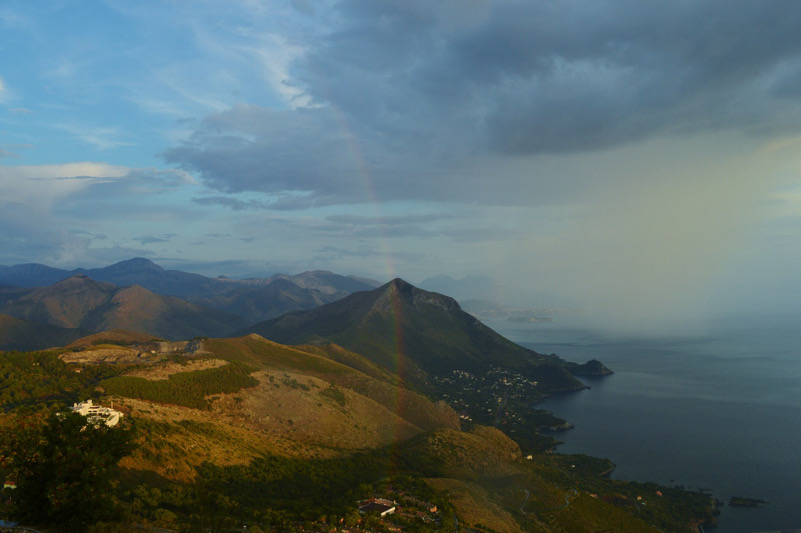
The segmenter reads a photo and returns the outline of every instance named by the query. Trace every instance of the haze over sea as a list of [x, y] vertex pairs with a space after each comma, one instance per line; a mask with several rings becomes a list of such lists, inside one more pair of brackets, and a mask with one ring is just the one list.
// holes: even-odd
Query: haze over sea
[[550, 399], [541, 406], [575, 425], [574, 429], [554, 435], [564, 442], [557, 450], [564, 453], [581, 453], [610, 458], [617, 466], [612, 478], [685, 486], [689, 489], [710, 489], [715, 497], [727, 503], [732, 495], [768, 500], [769, 504], [760, 509], [722, 507], [717, 530], [723, 533], [741, 533], [801, 528], [801, 333], [797, 318], [784, 317], [765, 320], [722, 320], [710, 326], [704, 334], [634, 337], [614, 336], [570, 325], [569, 319], [548, 323], [515, 323], [487, 320], [487, 324], [508, 338], [543, 353], [556, 353], [568, 360], [581, 362], [597, 357], [616, 373], [606, 378], [582, 379], [591, 389]]

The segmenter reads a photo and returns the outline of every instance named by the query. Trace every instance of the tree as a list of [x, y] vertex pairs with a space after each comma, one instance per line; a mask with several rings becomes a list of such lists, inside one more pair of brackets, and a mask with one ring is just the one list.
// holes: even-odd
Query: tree
[[52, 413], [46, 420], [31, 418], [20, 418], [0, 431], [0, 466], [8, 478], [16, 480], [17, 488], [13, 493], [11, 511], [13, 517], [22, 522], [55, 525], [66, 531], [83, 531], [90, 525], [100, 520], [115, 517], [114, 502], [110, 494], [119, 460], [133, 450], [133, 438], [129, 429], [88, 423], [85, 417], [73, 412]]

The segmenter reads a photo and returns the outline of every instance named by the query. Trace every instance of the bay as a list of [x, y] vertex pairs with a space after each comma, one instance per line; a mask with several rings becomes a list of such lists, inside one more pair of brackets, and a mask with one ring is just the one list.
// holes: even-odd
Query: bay
[[582, 379], [591, 389], [551, 398], [540, 406], [575, 425], [574, 429], [554, 435], [564, 442], [557, 449], [563, 453], [582, 453], [611, 459], [617, 466], [611, 477], [627, 480], [649, 481], [695, 489], [710, 489], [715, 497], [727, 503], [731, 495], [764, 499], [770, 503], [761, 509], [722, 507], [717, 530], [722, 533], [746, 533], [801, 528], [801, 333], [794, 320], [777, 319], [758, 322], [751, 320], [713, 322], [703, 333], [682, 334], [638, 336], [617, 336], [570, 325], [569, 321], [546, 323], [513, 323], [497, 320], [486, 323], [507, 338], [543, 353], [556, 353], [567, 360], [581, 362], [597, 357], [616, 373], [610, 377]]

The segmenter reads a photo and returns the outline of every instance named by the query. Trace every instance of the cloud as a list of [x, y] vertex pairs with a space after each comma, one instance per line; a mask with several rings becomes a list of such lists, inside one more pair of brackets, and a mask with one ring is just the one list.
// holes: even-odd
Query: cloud
[[30, 149], [32, 146], [28, 144], [17, 144], [13, 145], [4, 147], [0, 146], [0, 159], [5, 158], [17, 158], [22, 157], [15, 151], [22, 149]]
[[[150, 256], [151, 251], [131, 246], [132, 241], [147, 246], [147, 238], [136, 239], [137, 233], [154, 231], [151, 226], [162, 226], [169, 217], [186, 219], [179, 205], [155, 201], [193, 184], [191, 178], [181, 171], [125, 167], [96, 162], [82, 162], [59, 165], [0, 166], [0, 233], [6, 236], [0, 239], [3, 263], [35, 261], [58, 266], [79, 266], [96, 265], [106, 260], [116, 261], [134, 256]], [[101, 234], [95, 230], [99, 227], [104, 228]], [[155, 232], [158, 238], [168, 238]]]
[[270, 86], [283, 100], [290, 108], [305, 107], [309, 105], [309, 99], [302, 88], [293, 84], [289, 66], [303, 53], [303, 48], [299, 47], [276, 35], [269, 35], [267, 40], [262, 40], [255, 49], [249, 50], [259, 61], [263, 67], [264, 76]]
[[388, 264], [389, 273], [386, 277], [387, 281], [396, 276], [389, 266], [397, 263], [418, 262], [425, 259], [426, 253], [412, 251], [408, 252], [396, 251], [388, 252], [379, 248], [368, 245], [352, 247], [323, 246], [316, 249], [312, 258], [311, 264], [332, 265], [338, 267], [343, 264], [353, 265], [353, 258], [359, 258], [364, 261], [369, 261], [375, 272], [381, 270], [375, 270], [375, 265]]
[[359, 189], [363, 190], [362, 202], [369, 200], [368, 184], [345, 131], [339, 125], [330, 109], [302, 109], [278, 112], [256, 106], [238, 106], [229, 110], [209, 116], [204, 123], [184, 144], [167, 150], [164, 155], [167, 162], [180, 165], [185, 170], [197, 172], [205, 184], [214, 189], [229, 193], [255, 191], [276, 195], [270, 203], [273, 208], [310, 206], [353, 201], [353, 196]]
[[[148, 168], [133, 168], [97, 162], [77, 162], [54, 165], [0, 166], [0, 205], [14, 203], [25, 205], [34, 211], [44, 212], [57, 204], [64, 206], [66, 202], [75, 202], [82, 196], [91, 197], [90, 203], [99, 199], [124, 198], [130, 203], [134, 195], [140, 195], [193, 184], [194, 180], [185, 172], [178, 170], [164, 170]], [[103, 189], [104, 195], [92, 196], [99, 189]]]
[[143, 246], [155, 243], [164, 243], [169, 242], [174, 239], [178, 235], [174, 234], [164, 234], [160, 236], [143, 236], [133, 239], [139, 242]]
[[313, 3], [309, 0], [290, 0], [290, 4], [291, 4], [293, 8], [306, 15], [313, 15], [315, 11], [315, 7]]
[[65, 131], [76, 137], [82, 142], [93, 146], [100, 150], [107, 150], [124, 146], [130, 146], [133, 144], [119, 139], [121, 133], [118, 128], [114, 127], [96, 126], [83, 126], [72, 123], [68, 124], [58, 124], [56, 127]]
[[310, 105], [277, 111], [260, 105], [241, 105], [209, 115], [187, 140], [164, 151], [164, 160], [199, 175], [205, 185], [225, 193], [254, 192], [267, 194], [263, 203], [225, 200], [233, 208], [305, 209], [322, 206], [410, 200], [512, 205], [560, 201], [581, 187], [574, 176], [556, 175], [548, 168], [556, 157], [613, 149], [652, 139], [735, 131], [765, 137], [787, 134], [801, 118], [801, 42], [796, 37], [801, 8], [790, 3], [734, 2], [662, 3], [645, 7], [628, 0], [587, 1], [571, 0], [563, 4], [501, 0], [494, 2], [397, 2], [389, 0], [353, 0], [340, 2], [315, 32], [300, 35], [291, 63], [283, 63], [280, 72]]
[[152, 257], [153, 253], [146, 249], [121, 246], [116, 244], [108, 245], [108, 236], [79, 230], [73, 230], [53, 224], [48, 224], [48, 220], [40, 220], [32, 223], [29, 210], [25, 206], [15, 205], [5, 205], [3, 211], [4, 216], [0, 218], [0, 263], [10, 265], [34, 262], [62, 268], [93, 267], [103, 266], [134, 257]]
[[227, 207], [235, 211], [238, 211], [254, 209], [267, 209], [270, 207], [268, 203], [258, 200], [244, 200], [230, 197], [214, 196], [206, 196], [208, 197], [193, 198], [192, 201], [200, 205], [212, 206], [217, 205]]
[[56, 165], [24, 166], [0, 166], [0, 204], [17, 203], [29, 206], [35, 211], [49, 208], [57, 201], [84, 189], [94, 183], [105, 182], [122, 178], [127, 174], [128, 169], [103, 163], [82, 162]]
[[356, 226], [380, 226], [389, 225], [393, 226], [404, 225], [413, 225], [430, 223], [442, 220], [452, 219], [453, 215], [433, 214], [425, 214], [377, 217], [371, 217], [360, 215], [344, 214], [346, 215], [332, 215], [325, 218], [329, 221]]
[[[795, 36], [801, 10], [794, 5], [753, 2], [662, 3], [646, 7], [625, 0], [597, 2], [574, 0], [563, 4], [505, 1], [467, 5], [460, 25], [448, 24], [454, 4], [424, 6], [420, 3], [352, 1], [340, 4], [344, 22], [324, 37], [323, 45], [307, 56], [304, 73], [311, 94], [321, 102], [329, 102], [362, 121], [379, 126], [438, 132], [441, 120], [456, 126], [468, 125], [495, 150], [516, 153], [555, 153], [615, 146], [638, 139], [643, 135], [732, 127], [753, 127], [754, 119], [766, 126], [782, 122], [787, 103], [773, 100], [770, 87], [791, 74], [778, 67], [797, 66], [801, 46]], [[797, 117], [800, 110], [796, 104], [790, 111]]]

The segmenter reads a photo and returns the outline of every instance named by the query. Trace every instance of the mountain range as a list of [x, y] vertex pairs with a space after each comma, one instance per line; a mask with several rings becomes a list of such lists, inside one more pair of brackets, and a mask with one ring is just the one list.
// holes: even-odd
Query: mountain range
[[[568, 364], [554, 356], [546, 356], [509, 341], [466, 313], [452, 297], [419, 289], [398, 278], [376, 288], [367, 280], [317, 271], [297, 275], [237, 281], [166, 270], [145, 259], [132, 259], [102, 269], [86, 270], [44, 287], [2, 286], [0, 293], [0, 349], [38, 349], [65, 344], [86, 335], [113, 329], [133, 330], [174, 341], [202, 337], [220, 338], [255, 333], [281, 344], [338, 345], [365, 357], [422, 390], [431, 390], [432, 384], [456, 370], [479, 374], [498, 368], [516, 372], [544, 385], [536, 394], [584, 387], [570, 373], [601, 374], [607, 369]], [[0, 270], [0, 281], [31, 285], [67, 272], [39, 265], [23, 265]], [[120, 287], [106, 279], [127, 284]]]
[[323, 303], [334, 301], [355, 291], [368, 290], [381, 284], [377, 281], [351, 276], [343, 276], [325, 271], [310, 271], [295, 275], [277, 274], [268, 278], [234, 279], [222, 276], [214, 278], [176, 270], [167, 270], [145, 258], [134, 258], [101, 268], [65, 270], [38, 264], [25, 264], [13, 266], [0, 266], [0, 285], [22, 288], [36, 288], [48, 286], [73, 276], [83, 275], [93, 280], [110, 283], [120, 287], [138, 285], [157, 294], [181, 298], [189, 302], [239, 316], [251, 323], [273, 317], [292, 310], [313, 308]]
[[37, 349], [61, 345], [90, 333], [120, 327], [142, 331], [167, 339], [176, 340], [200, 336], [224, 337], [251, 324], [294, 310], [313, 308], [346, 296], [352, 292], [374, 288], [379, 282], [322, 271], [305, 272], [297, 275], [278, 274], [268, 278], [237, 280], [222, 277], [213, 278], [175, 270], [167, 270], [146, 259], [136, 258], [103, 268], [66, 270], [35, 264], [0, 267], [0, 314], [8, 315], [0, 324], [0, 349]]
[[119, 328], [125, 328], [145, 332], [168, 339], [184, 339], [199, 336], [224, 336], [234, 331], [245, 322], [242, 318], [217, 310], [203, 307], [175, 297], [159, 295], [138, 285], [132, 285], [121, 288], [109, 283], [94, 280], [82, 274], [78, 274], [46, 287], [31, 289], [23, 293], [14, 293], [14, 297], [0, 300], [0, 312], [31, 322], [37, 322], [69, 330], [74, 330], [76, 335]]

